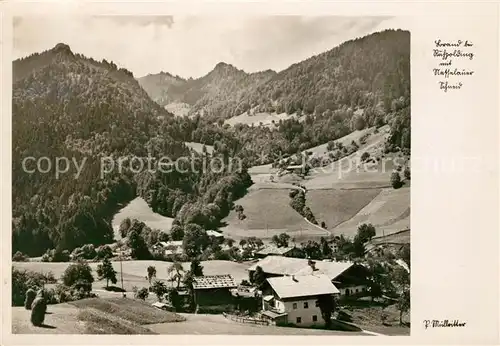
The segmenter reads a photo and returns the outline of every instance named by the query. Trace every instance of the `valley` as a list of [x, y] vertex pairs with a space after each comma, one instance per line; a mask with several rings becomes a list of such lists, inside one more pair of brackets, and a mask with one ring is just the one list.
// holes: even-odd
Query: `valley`
[[[385, 328], [377, 324], [387, 312], [401, 334], [408, 332], [402, 316], [409, 313], [409, 270], [411, 162], [410, 32], [390, 29], [353, 39], [279, 70], [248, 72], [224, 61], [216, 62], [208, 73], [196, 78], [183, 78], [171, 72], [153, 71], [140, 77], [112, 61], [85, 56], [64, 43], [13, 61], [12, 170], [12, 252], [14, 328], [18, 334], [35, 331], [21, 305], [32, 290], [44, 289], [56, 317], [46, 319], [61, 327], [61, 332], [134, 334], [221, 333], [231, 326], [246, 334], [313, 334], [349, 332], [367, 334], [363, 329], [341, 320], [350, 314], [357, 324]], [[289, 322], [263, 321], [266, 312], [275, 320], [278, 303], [267, 311], [262, 300], [272, 279], [287, 280], [292, 269], [308, 280], [323, 280], [327, 293], [311, 293], [311, 302], [316, 299], [315, 314], [307, 317], [315, 327], [301, 330], [302, 317], [291, 314]], [[22, 164], [25, 157], [69, 157], [84, 163], [77, 177], [66, 175], [48, 175], [41, 171], [26, 171]], [[334, 275], [326, 271], [322, 278], [306, 274], [315, 270], [316, 260], [319, 267], [344, 268]], [[258, 317], [263, 326], [243, 327], [241, 315]], [[243, 296], [253, 295], [258, 304], [247, 310], [238, 290], [243, 287]], [[264, 272], [260, 261], [276, 262], [281, 272]], [[212, 305], [202, 306], [205, 289], [215, 289]], [[149, 305], [166, 301], [176, 313], [163, 311]], [[345, 285], [336, 279], [352, 268], [353, 272]], [[145, 168], [143, 157], [163, 164]], [[119, 163], [118, 169], [105, 169], [102, 162]], [[67, 326], [61, 316], [66, 316], [76, 327]], [[229, 304], [218, 302], [220, 291]], [[301, 268], [285, 268], [291, 263]]]

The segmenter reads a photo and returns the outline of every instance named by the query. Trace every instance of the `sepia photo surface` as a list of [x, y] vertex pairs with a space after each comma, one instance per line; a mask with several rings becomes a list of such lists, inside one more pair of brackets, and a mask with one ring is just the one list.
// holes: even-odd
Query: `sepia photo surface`
[[2, 137], [4, 163], [1, 177], [3, 225], [2, 254], [2, 345], [128, 344], [276, 345], [309, 344], [495, 344], [499, 342], [498, 129], [499, 4], [431, 3], [240, 2], [212, 3], [193, 1], [183, 3], [84, 2], [52, 3], [9, 1], [0, 4]]
[[97, 16], [51, 17], [13, 17], [13, 61], [12, 160], [12, 333], [119, 334], [386, 335], [410, 335], [410, 193], [411, 177], [410, 32], [397, 27], [398, 17], [264, 16], [239, 18], [154, 16]]

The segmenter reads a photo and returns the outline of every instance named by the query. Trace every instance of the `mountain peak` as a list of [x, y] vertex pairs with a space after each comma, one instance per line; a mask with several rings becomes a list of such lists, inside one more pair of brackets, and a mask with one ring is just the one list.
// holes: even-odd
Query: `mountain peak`
[[62, 43], [58, 43], [53, 49], [54, 52], [61, 52], [68, 53], [72, 54], [72, 52], [69, 46], [69, 45]]
[[238, 71], [238, 69], [234, 66], [230, 64], [223, 62], [219, 62], [214, 68], [214, 70], [232, 71]]

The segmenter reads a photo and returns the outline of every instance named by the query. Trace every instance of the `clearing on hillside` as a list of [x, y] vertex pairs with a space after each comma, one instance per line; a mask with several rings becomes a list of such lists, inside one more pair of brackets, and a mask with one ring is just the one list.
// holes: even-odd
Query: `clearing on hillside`
[[306, 205], [309, 206], [318, 223], [325, 222], [328, 230], [331, 230], [341, 223], [351, 218], [376, 197], [380, 193], [379, 189], [342, 190], [330, 189], [328, 190], [308, 190], [306, 197]]
[[[356, 131], [335, 141], [340, 142], [345, 146], [349, 145], [353, 139], [358, 143], [359, 149], [354, 153], [330, 164], [326, 166], [312, 169], [303, 184], [309, 189], [317, 189], [340, 188], [346, 189], [365, 188], [382, 188], [390, 186], [390, 175], [395, 166], [408, 164], [406, 157], [393, 154], [383, 154], [384, 142], [388, 135], [389, 128], [386, 125], [378, 129], [376, 133], [374, 127], [360, 131]], [[328, 157], [327, 144], [305, 150], [311, 152], [317, 157]], [[365, 152], [369, 154], [370, 159], [365, 162], [361, 161], [361, 157]], [[363, 145], [359, 142], [362, 137], [366, 137]]]
[[234, 203], [240, 205], [244, 208], [243, 214], [247, 217], [243, 220], [239, 220], [237, 213], [233, 210], [223, 221], [228, 225], [221, 229], [227, 236], [236, 239], [254, 236], [264, 239], [270, 239], [273, 235], [285, 232], [297, 240], [306, 238], [326, 236], [328, 232], [307, 222], [303, 217], [290, 206], [289, 189], [261, 189], [257, 190], [252, 190], [245, 196]]
[[152, 229], [158, 229], [165, 232], [169, 231], [172, 226], [173, 218], [169, 218], [154, 212], [142, 197], [137, 197], [122, 209], [113, 217], [112, 224], [114, 232], [115, 240], [121, 239], [121, 235], [119, 233], [119, 225], [125, 218], [136, 219], [143, 222]]
[[333, 230], [333, 234], [343, 234], [351, 237], [355, 235], [359, 225], [365, 223], [370, 223], [374, 225], [377, 232], [377, 236], [385, 235], [410, 228], [410, 188], [405, 187], [396, 190], [391, 188], [382, 190], [376, 197], [353, 217], [347, 221], [338, 225]]
[[267, 112], [256, 113], [253, 115], [249, 115], [247, 111], [242, 114], [229, 119], [225, 120], [225, 124], [229, 124], [231, 126], [238, 124], [242, 124], [258, 126], [262, 123], [263, 126], [272, 127], [276, 124], [281, 120], [289, 119], [295, 116], [295, 114], [279, 113], [281, 114], [273, 113], [265, 113]]
[[167, 104], [165, 107], [166, 110], [173, 114], [177, 117], [183, 117], [188, 116], [189, 113], [191, 109], [191, 107], [189, 104], [180, 102], [174, 102]]
[[[367, 146], [373, 143], [368, 142], [369, 136], [383, 137], [388, 129], [389, 128], [385, 126], [378, 129], [378, 134], [374, 134], [376, 127], [367, 128], [362, 130], [358, 130], [354, 131], [349, 134], [334, 141], [334, 143], [340, 143], [345, 146], [349, 146], [353, 140], [354, 141], [357, 142], [360, 147]], [[323, 155], [328, 153], [327, 147], [329, 143], [325, 143], [302, 151], [304, 153], [308, 152], [316, 155]], [[360, 145], [360, 140], [363, 136], [368, 136], [366, 145]]]

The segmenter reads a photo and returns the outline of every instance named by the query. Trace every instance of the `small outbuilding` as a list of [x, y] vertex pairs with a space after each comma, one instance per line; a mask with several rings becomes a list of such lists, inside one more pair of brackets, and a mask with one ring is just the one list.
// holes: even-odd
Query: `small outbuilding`
[[208, 306], [229, 305], [234, 303], [234, 299], [231, 291], [238, 286], [231, 275], [213, 275], [211, 276], [205, 276], [195, 277], [193, 280], [193, 287], [195, 303], [197, 307], [204, 306]]

